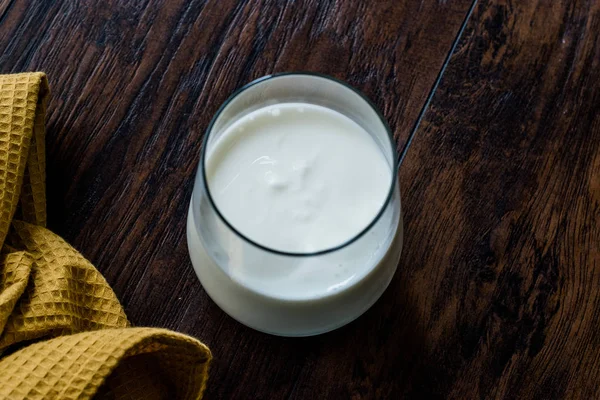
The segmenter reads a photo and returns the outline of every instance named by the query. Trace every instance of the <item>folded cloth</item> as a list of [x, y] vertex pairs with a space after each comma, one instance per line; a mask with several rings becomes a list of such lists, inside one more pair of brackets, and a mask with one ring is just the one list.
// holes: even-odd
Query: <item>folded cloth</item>
[[49, 92], [46, 76], [42, 73], [0, 75], [0, 370], [0, 398], [15, 399], [86, 399], [93, 398], [125, 399], [199, 399], [204, 391], [211, 354], [205, 345], [193, 338], [163, 329], [130, 327], [126, 316], [113, 291], [99, 272], [83, 257], [61, 238], [46, 229], [44, 125], [46, 103]]

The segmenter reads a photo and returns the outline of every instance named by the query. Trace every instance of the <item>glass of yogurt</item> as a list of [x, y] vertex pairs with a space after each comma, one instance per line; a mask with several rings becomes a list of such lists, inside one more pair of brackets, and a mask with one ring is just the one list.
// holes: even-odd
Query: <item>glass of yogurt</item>
[[210, 124], [205, 136], [187, 221], [187, 240], [193, 267], [205, 290], [218, 306], [236, 320], [259, 331], [282, 336], [305, 336], [323, 333], [345, 325], [359, 316], [377, 300], [388, 285], [398, 265], [403, 239], [400, 193], [397, 178], [397, 156], [395, 143], [387, 123], [369, 100], [347, 84], [325, 76], [305, 73], [284, 73], [261, 78], [236, 91], [220, 108]]

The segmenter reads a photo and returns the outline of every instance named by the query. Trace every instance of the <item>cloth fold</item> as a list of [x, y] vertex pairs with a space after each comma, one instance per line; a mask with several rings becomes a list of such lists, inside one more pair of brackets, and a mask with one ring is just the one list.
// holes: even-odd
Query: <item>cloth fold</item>
[[0, 398], [15, 399], [82, 399], [97, 398], [120, 399], [200, 399], [206, 385], [211, 354], [204, 344], [188, 336], [158, 328], [132, 328], [115, 294], [100, 273], [80, 254], [61, 238], [46, 229], [44, 122], [49, 91], [46, 76], [42, 73], [0, 75], [0, 368]]

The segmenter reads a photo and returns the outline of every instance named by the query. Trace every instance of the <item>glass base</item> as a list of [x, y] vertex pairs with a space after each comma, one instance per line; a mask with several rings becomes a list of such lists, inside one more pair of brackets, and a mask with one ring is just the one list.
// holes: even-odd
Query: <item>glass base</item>
[[240, 323], [259, 331], [280, 336], [296, 337], [318, 335], [342, 327], [357, 318], [373, 305], [389, 285], [398, 265], [403, 243], [403, 221], [401, 212], [395, 235], [387, 252], [379, 263], [365, 276], [353, 285], [339, 292], [314, 299], [304, 300], [290, 300], [271, 297], [251, 290], [232, 280], [214, 261], [207, 253], [195, 228], [194, 217], [190, 207], [187, 222], [187, 237], [188, 247], [193, 267], [204, 289], [215, 303], [225, 312]]

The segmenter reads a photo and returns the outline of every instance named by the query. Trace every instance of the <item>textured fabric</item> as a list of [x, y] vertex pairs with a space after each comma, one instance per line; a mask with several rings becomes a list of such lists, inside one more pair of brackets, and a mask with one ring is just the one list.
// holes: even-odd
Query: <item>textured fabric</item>
[[193, 338], [163, 329], [130, 327], [126, 316], [114, 293], [100, 273], [72, 247], [59, 237], [46, 229], [45, 184], [44, 122], [48, 85], [44, 73], [0, 75], [0, 370], [0, 399], [82, 399], [97, 398], [120, 399], [199, 399], [205, 387], [211, 354], [207, 347]]

